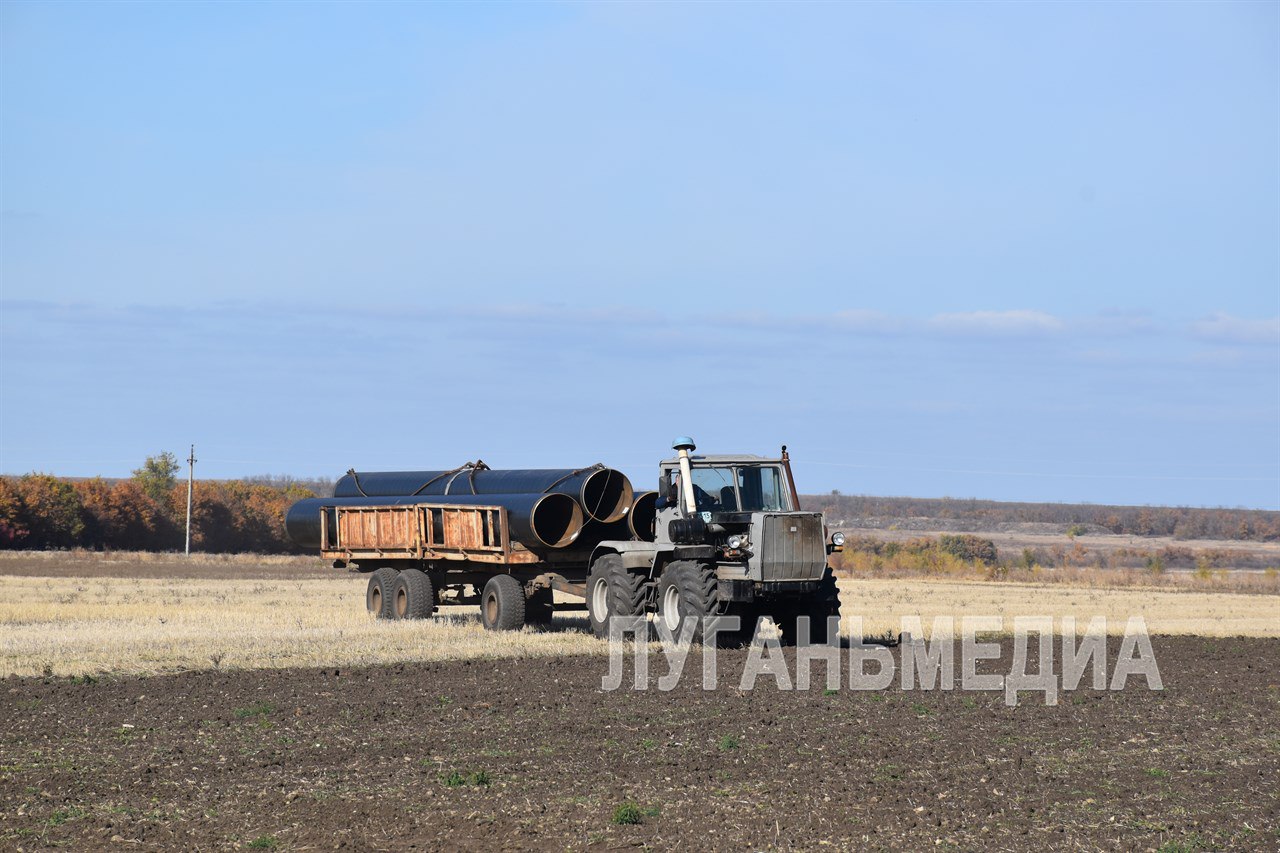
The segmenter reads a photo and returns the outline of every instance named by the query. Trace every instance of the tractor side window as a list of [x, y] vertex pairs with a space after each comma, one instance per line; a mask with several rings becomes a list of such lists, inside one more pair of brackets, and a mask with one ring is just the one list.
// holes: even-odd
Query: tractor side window
[[785, 507], [779, 470], [775, 467], [745, 467], [739, 469], [739, 486], [742, 496], [743, 510], [762, 511], [782, 511]]
[[675, 469], [668, 469], [663, 472], [659, 485], [659, 497], [665, 501], [667, 506], [676, 506], [679, 502], [678, 473]]
[[701, 511], [732, 511], [737, 509], [734, 491], [735, 481], [732, 468], [708, 467], [697, 467], [692, 470], [692, 479], [697, 507]]

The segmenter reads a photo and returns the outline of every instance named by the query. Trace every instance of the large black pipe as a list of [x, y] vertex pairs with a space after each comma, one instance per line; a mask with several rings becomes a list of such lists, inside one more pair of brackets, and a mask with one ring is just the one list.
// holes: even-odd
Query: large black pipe
[[656, 517], [656, 504], [657, 492], [642, 492], [633, 498], [631, 507], [626, 517], [610, 523], [591, 521], [585, 525], [575, 544], [575, 549], [590, 549], [604, 541], [626, 541], [630, 540], [653, 541], [655, 537], [654, 524]]
[[621, 472], [600, 466], [584, 469], [538, 469], [496, 470], [485, 468], [466, 468], [448, 471], [351, 472], [340, 478], [335, 486], [335, 497], [364, 497], [446, 495], [503, 495], [557, 493], [569, 495], [578, 501], [589, 519], [606, 523], [621, 519], [627, 514], [634, 497], [630, 480]]
[[651, 542], [655, 540], [655, 525], [657, 509], [656, 503], [658, 493], [654, 491], [646, 491], [635, 496], [630, 510], [627, 517], [628, 524], [635, 539]]
[[346, 497], [304, 499], [293, 504], [286, 515], [286, 530], [291, 539], [303, 548], [319, 548], [321, 544], [321, 512], [331, 507], [378, 507], [431, 504], [503, 506], [507, 511], [509, 532], [512, 539], [530, 549], [562, 548], [574, 543], [585, 523], [582, 510], [571, 496], [557, 493], [545, 494], [416, 496]]

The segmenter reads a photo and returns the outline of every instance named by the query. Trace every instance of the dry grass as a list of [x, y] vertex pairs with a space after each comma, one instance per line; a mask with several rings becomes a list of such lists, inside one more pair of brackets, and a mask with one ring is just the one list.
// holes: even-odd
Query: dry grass
[[[370, 618], [363, 610], [364, 577], [298, 580], [23, 577], [0, 576], [0, 675], [140, 674], [198, 669], [363, 665], [403, 661], [606, 653], [607, 646], [588, 635], [583, 615], [561, 614], [552, 630], [500, 634], [483, 631], [472, 607], [445, 608], [440, 616], [425, 622], [383, 622]], [[1143, 614], [1152, 633], [1280, 637], [1280, 617], [1276, 597], [1141, 589], [1112, 590], [1032, 585], [894, 580], [841, 581], [845, 615], [863, 614], [865, 634], [898, 631], [901, 614], [920, 615], [927, 626], [939, 615], [1000, 615], [1010, 628], [1013, 615], [1076, 615], [1082, 624], [1094, 615], [1105, 615], [1116, 632], [1131, 614]]]
[[1014, 616], [1051, 616], [1060, 630], [1062, 616], [1074, 616], [1081, 634], [1091, 617], [1105, 616], [1110, 634], [1123, 633], [1128, 617], [1142, 615], [1151, 634], [1280, 637], [1280, 598], [1270, 595], [1194, 591], [1146, 587], [1107, 588], [1093, 585], [1073, 586], [1064, 583], [1036, 584], [897, 579], [847, 580], [840, 580], [842, 611], [846, 616], [864, 613], [863, 632], [871, 636], [899, 630], [902, 615], [919, 615], [927, 632], [935, 616], [953, 616], [958, 631], [963, 616], [998, 616], [1004, 619], [1005, 630], [1012, 631]]
[[[380, 622], [366, 615], [363, 604], [365, 578], [346, 575], [339, 579], [302, 581], [113, 579], [0, 577], [0, 674], [148, 673], [217, 668], [276, 668], [302, 666], [349, 666], [401, 661], [594, 653], [601, 647], [581, 629], [501, 634], [486, 632], [479, 626], [475, 608], [443, 608], [441, 617], [421, 622]], [[579, 620], [563, 619], [565, 628], [576, 627]]]

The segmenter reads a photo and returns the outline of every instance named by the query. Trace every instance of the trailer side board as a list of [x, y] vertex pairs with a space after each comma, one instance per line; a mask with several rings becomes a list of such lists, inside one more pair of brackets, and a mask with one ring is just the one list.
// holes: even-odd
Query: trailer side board
[[504, 507], [437, 504], [416, 505], [363, 507], [341, 506], [321, 509], [321, 555], [327, 559], [360, 562], [378, 560], [460, 560], [489, 563], [538, 563], [538, 557], [510, 539], [507, 512]]

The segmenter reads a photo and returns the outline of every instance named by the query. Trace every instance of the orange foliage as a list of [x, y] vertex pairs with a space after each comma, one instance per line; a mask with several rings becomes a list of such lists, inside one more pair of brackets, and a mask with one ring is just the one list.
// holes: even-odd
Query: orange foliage
[[[70, 482], [46, 475], [31, 474], [18, 479], [0, 477], [0, 548], [28, 547], [35, 548], [81, 547], [120, 550], [175, 550], [183, 547], [186, 506], [186, 483], [178, 484], [157, 504], [136, 480], [122, 480], [111, 484], [101, 478]], [[299, 552], [284, 531], [284, 517], [291, 503], [315, 494], [295, 484], [275, 485], [237, 481], [208, 481], [195, 483], [192, 518], [192, 549], [198, 551], [280, 553]]]

